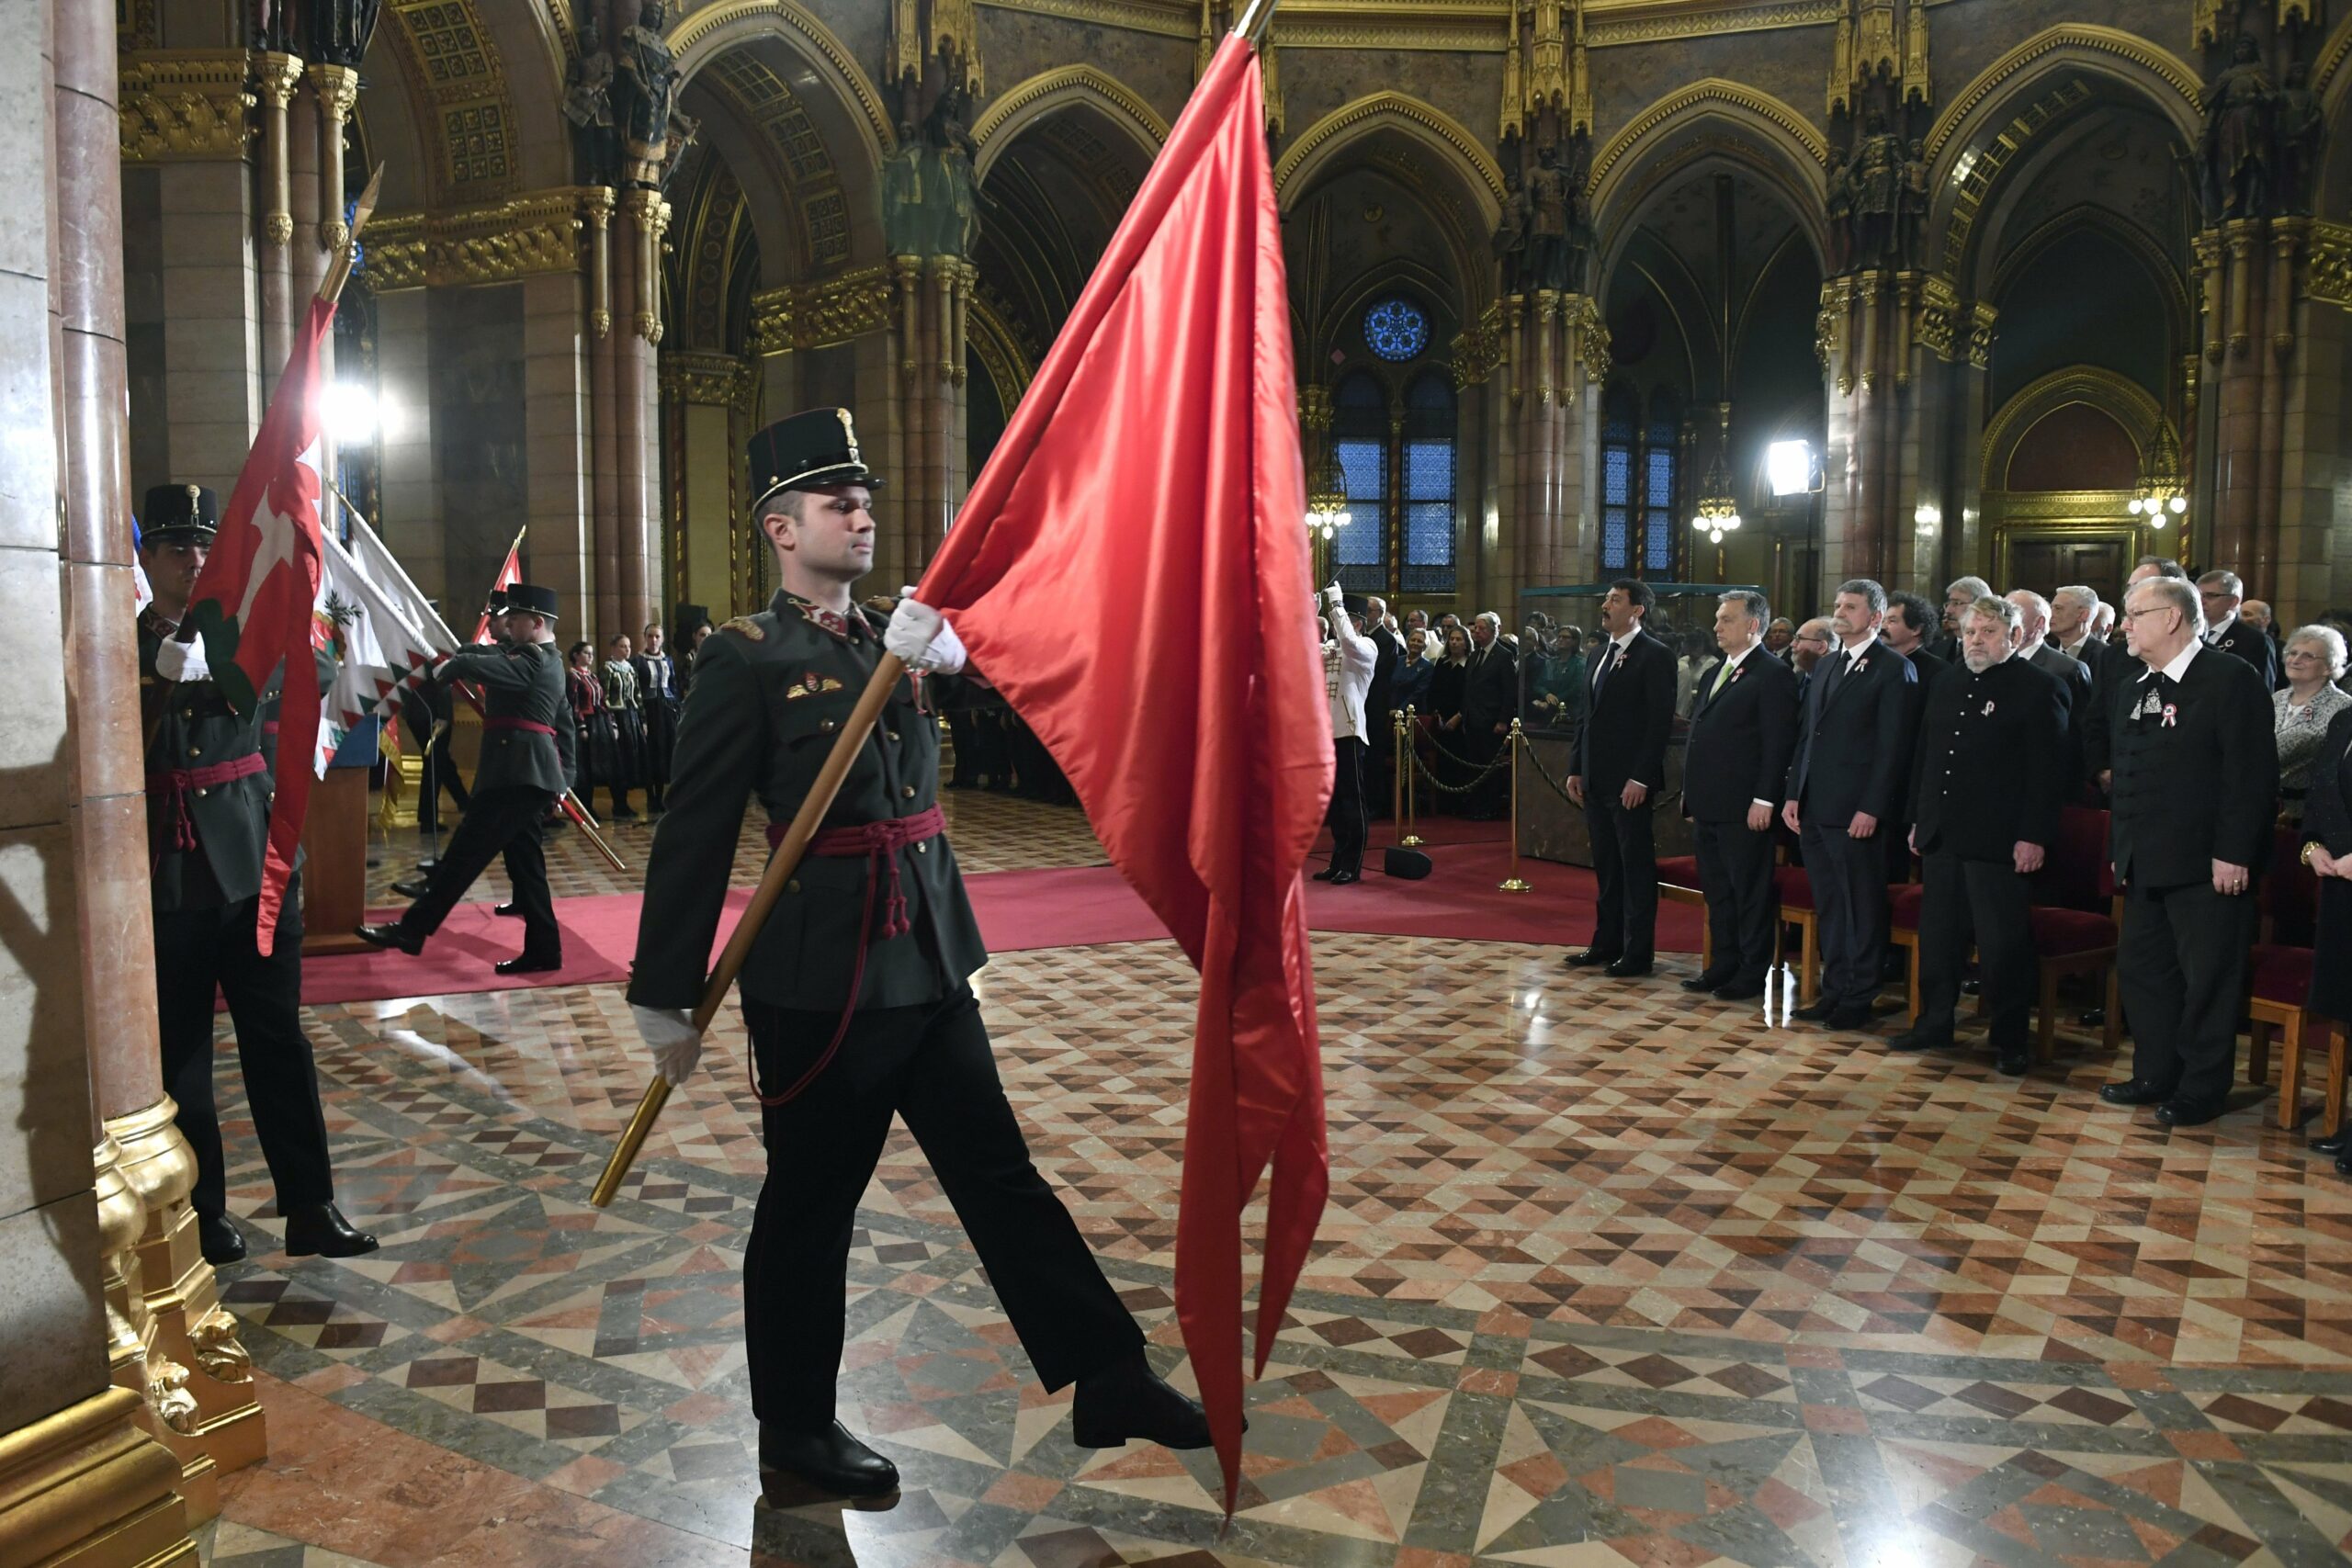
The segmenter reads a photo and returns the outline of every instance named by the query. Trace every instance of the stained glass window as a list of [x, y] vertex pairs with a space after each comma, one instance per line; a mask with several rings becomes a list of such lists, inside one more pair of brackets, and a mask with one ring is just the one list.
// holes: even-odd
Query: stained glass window
[[1402, 362], [1416, 357], [1428, 345], [1429, 331], [1427, 317], [1418, 306], [1401, 298], [1389, 298], [1368, 308], [1363, 320], [1366, 344], [1376, 355], [1392, 362]]
[[1332, 554], [1342, 585], [1353, 591], [1380, 593], [1388, 590], [1389, 411], [1386, 391], [1372, 376], [1359, 372], [1345, 378], [1334, 392], [1333, 448], [1351, 519], [1332, 540]]
[[1407, 593], [1443, 593], [1454, 591], [1456, 413], [1455, 393], [1448, 375], [1430, 371], [1419, 377], [1408, 389], [1404, 430], [1403, 558], [1398, 587]]
[[1601, 523], [1600, 565], [1603, 573], [1621, 574], [1634, 570], [1636, 404], [1630, 389], [1622, 386], [1611, 388], [1604, 399], [1601, 437]]
[[1643, 569], [1645, 573], [1670, 579], [1675, 570], [1678, 531], [1676, 525], [1680, 424], [1676, 400], [1669, 389], [1659, 387], [1650, 396], [1650, 415], [1645, 434], [1643, 517]]

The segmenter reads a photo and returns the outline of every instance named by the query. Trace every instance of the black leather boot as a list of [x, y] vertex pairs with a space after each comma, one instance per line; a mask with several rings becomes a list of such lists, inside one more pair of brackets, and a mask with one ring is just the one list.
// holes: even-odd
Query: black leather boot
[[858, 1497], [885, 1496], [899, 1488], [899, 1472], [890, 1461], [855, 1438], [836, 1420], [823, 1432], [813, 1434], [794, 1433], [763, 1424], [760, 1436], [759, 1464], [763, 1484], [774, 1475], [791, 1477], [832, 1495]]
[[1157, 1443], [1171, 1450], [1197, 1450], [1211, 1447], [1212, 1440], [1204, 1412], [1199, 1403], [1181, 1393], [1152, 1371], [1143, 1354], [1139, 1351], [1107, 1369], [1079, 1379], [1073, 1406], [1073, 1443], [1080, 1448], [1098, 1449], [1118, 1447], [1135, 1438]]
[[207, 1262], [218, 1266], [243, 1259], [247, 1255], [246, 1244], [237, 1225], [224, 1214], [208, 1214], [198, 1213], [197, 1219], [201, 1254]]
[[398, 921], [362, 924], [356, 930], [356, 934], [374, 947], [396, 950], [413, 956], [422, 952], [422, 941], [410, 936], [403, 925]]
[[372, 1252], [380, 1245], [376, 1237], [353, 1226], [332, 1202], [301, 1206], [286, 1213], [285, 1251], [291, 1256], [352, 1257]]

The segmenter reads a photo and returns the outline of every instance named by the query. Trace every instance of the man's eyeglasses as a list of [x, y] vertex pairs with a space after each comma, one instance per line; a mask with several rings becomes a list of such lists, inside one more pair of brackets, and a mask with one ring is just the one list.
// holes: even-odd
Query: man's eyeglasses
[[2154, 605], [2136, 610], [2127, 610], [2122, 614], [2125, 620], [2134, 620], [2144, 615], [2170, 611], [2177, 611], [2177, 607], [2170, 605]]

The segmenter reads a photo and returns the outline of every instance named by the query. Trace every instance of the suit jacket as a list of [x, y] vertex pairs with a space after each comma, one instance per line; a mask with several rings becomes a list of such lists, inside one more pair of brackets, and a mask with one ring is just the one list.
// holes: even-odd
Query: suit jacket
[[1796, 739], [1800, 681], [1793, 669], [1759, 648], [1748, 654], [1720, 691], [1709, 695], [1723, 660], [1709, 668], [1701, 681], [1699, 700], [1690, 725], [1683, 774], [1684, 809], [1694, 819], [1711, 824], [1740, 821], [1755, 800], [1778, 803]]
[[2096, 696], [2096, 677], [2089, 666], [2043, 641], [2030, 658], [2031, 665], [2058, 682], [2067, 705], [2066, 770], [2062, 788], [2071, 795], [2078, 790], [2086, 775], [2086, 763], [2082, 722]]
[[2068, 704], [2058, 680], [2030, 661], [2013, 657], [1977, 673], [1959, 665], [1944, 671], [1928, 694], [1915, 754], [1910, 817], [1920, 853], [1945, 852], [1966, 859], [2008, 863], [2018, 840], [2049, 847], [2057, 829], [2069, 762], [2066, 747]]
[[1917, 672], [1911, 662], [1881, 639], [1865, 646], [1861, 670], [1827, 677], [1844, 649], [1825, 656], [1809, 680], [1784, 797], [1798, 803], [1804, 817], [1825, 828], [1845, 828], [1858, 811], [1887, 822], [1902, 807], [1900, 790], [1913, 746]]
[[1365, 718], [1371, 733], [1383, 737], [1388, 734], [1392, 708], [1402, 705], [1395, 698], [1393, 682], [1396, 670], [1403, 656], [1403, 641], [1385, 626], [1374, 626], [1366, 634], [1375, 648], [1375, 664], [1365, 699]]
[[[2257, 877], [2267, 864], [2278, 797], [2278, 772], [2268, 690], [2250, 662], [2201, 648], [2169, 694], [2159, 691], [2159, 676], [2116, 683], [2107, 712], [2114, 776], [2109, 852], [2120, 881], [2159, 889], [2206, 882], [2214, 859], [2247, 867]], [[2167, 705], [2174, 710], [2171, 724], [2163, 718]]]
[[[438, 680], [469, 682], [482, 690], [486, 725], [472, 788], [481, 794], [501, 789], [537, 790], [560, 795], [571, 786], [561, 761], [563, 747], [560, 738], [571, 723], [562, 661], [553, 643], [520, 643], [509, 648], [488, 646], [467, 649], [447, 660], [436, 671]], [[553, 734], [496, 725], [502, 717], [546, 727]]]
[[[1613, 798], [1630, 779], [1658, 790], [1664, 780], [1664, 752], [1674, 717], [1677, 660], [1667, 644], [1637, 629], [1622, 660], [1610, 671], [1579, 732], [1575, 752], [1574, 771], [1584, 779], [1588, 797]], [[1595, 657], [1594, 674], [1614, 651], [1612, 644], [1605, 644]]]
[[2312, 766], [2301, 833], [2304, 841], [2318, 841], [2334, 856], [2352, 855], [2352, 707], [2340, 711], [2331, 721], [2318, 754]]
[[[705, 642], [680, 723], [666, 811], [651, 845], [628, 1000], [640, 1006], [691, 1009], [698, 1001], [749, 798], [756, 793], [772, 830], [788, 823], [809, 790], [882, 655], [879, 622], [854, 609], [839, 633], [818, 623], [786, 593], [777, 592], [768, 611], [730, 620]], [[869, 859], [811, 857], [801, 862], [756, 939], [740, 981], [744, 995], [781, 1008], [840, 1010], [865, 937]], [[911, 1006], [949, 997], [987, 958], [951, 847], [944, 835], [895, 850], [896, 879], [880, 870], [873, 916], [893, 884], [905, 898], [909, 933], [871, 942], [855, 1002], [860, 1008]], [[917, 706], [912, 682], [901, 677], [821, 822], [824, 829], [922, 815], [937, 805], [939, 739], [935, 719]]]
[[[2107, 715], [2116, 681], [2132, 682], [2145, 667], [2123, 649], [2101, 637], [2090, 637], [2081, 646], [2085, 658], [2075, 660], [2090, 672], [2088, 700], [2075, 702], [2071, 728], [2080, 752], [2083, 781], [2095, 784], [2098, 773], [2108, 770], [2111, 762]], [[2060, 657], [2073, 657], [2059, 649]]]
[[1482, 655], [1474, 648], [1467, 665], [1463, 703], [1464, 728], [1467, 734], [1493, 741], [1492, 726], [1508, 723], [1517, 711], [1518, 690], [1515, 655], [1498, 637]]
[[2214, 650], [2227, 652], [2251, 665], [2262, 677], [2266, 692], [2277, 689], [2279, 676], [2278, 652], [2267, 633], [2233, 616], [2227, 627], [2206, 644]]

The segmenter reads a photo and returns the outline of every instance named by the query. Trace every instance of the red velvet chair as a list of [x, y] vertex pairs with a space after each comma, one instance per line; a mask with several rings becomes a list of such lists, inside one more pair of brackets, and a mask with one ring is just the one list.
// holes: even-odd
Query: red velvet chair
[[[2301, 1092], [2308, 1016], [2304, 1008], [2313, 970], [2318, 878], [2301, 861], [2300, 834], [2283, 828], [2275, 834], [2272, 859], [2258, 892], [2262, 908], [2260, 938], [2249, 955], [2249, 1032], [2248, 1081], [2259, 1085], [2267, 1080], [2270, 1033], [2276, 1028], [2283, 1043], [2278, 1111], [2278, 1126], [2292, 1129], [2301, 1120]], [[2324, 1092], [2324, 1130], [2332, 1135], [2339, 1127], [2345, 1099], [2346, 1054], [2343, 1032], [2319, 1020], [2328, 1035], [2328, 1077]]]
[[1711, 924], [1703, 918], [1704, 898], [1700, 881], [1697, 858], [1693, 855], [1665, 858], [1657, 863], [1658, 891], [1662, 901], [1699, 906], [1702, 909], [1702, 973], [1711, 969], [1713, 961]]
[[1796, 972], [1799, 1005], [1809, 1005], [1816, 998], [1819, 980], [1818, 923], [1814, 897], [1805, 868], [1796, 865], [1781, 865], [1773, 871], [1778, 910], [1775, 926], [1776, 963], [1781, 959], [1781, 945], [1785, 936], [1785, 926], [1795, 926], [1799, 931], [1800, 948]]
[[2121, 910], [2109, 854], [2109, 813], [2104, 810], [2069, 805], [2062, 809], [2059, 828], [2047, 854], [2038, 891], [2041, 897], [2030, 911], [2032, 938], [2040, 963], [2039, 1014], [2035, 1049], [2036, 1061], [2048, 1062], [2054, 1053], [2059, 980], [2072, 975], [2103, 974], [2105, 992], [2103, 1045], [2111, 1054], [2120, 1046], [2121, 1016], [2117, 967]]

